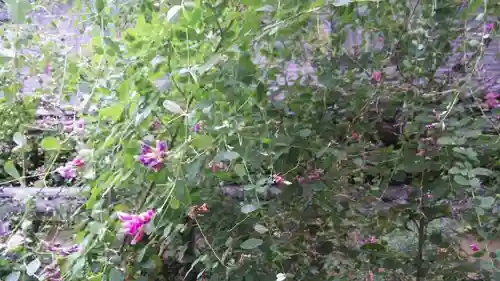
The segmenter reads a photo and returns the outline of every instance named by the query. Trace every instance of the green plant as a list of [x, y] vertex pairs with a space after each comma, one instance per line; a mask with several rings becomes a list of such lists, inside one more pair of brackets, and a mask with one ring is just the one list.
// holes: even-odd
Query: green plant
[[[57, 160], [64, 148], [76, 147], [77, 157], [63, 165], [65, 175], [90, 186], [87, 201], [80, 213], [87, 217], [75, 230], [75, 240], [83, 249], [59, 261], [62, 274], [66, 279], [161, 280], [305, 280], [311, 277], [327, 280], [393, 279], [463, 280], [478, 271], [483, 279], [496, 280], [495, 258], [479, 258], [494, 250], [478, 246], [481, 239], [494, 240], [497, 234], [498, 138], [497, 95], [487, 95], [474, 85], [478, 82], [475, 66], [497, 33], [487, 14], [500, 11], [497, 3], [478, 15], [479, 1], [473, 1], [466, 7], [452, 0], [442, 1], [332, 3], [328, 1], [291, 1], [280, 3], [261, 1], [188, 1], [173, 3], [143, 1], [126, 4], [127, 26], [105, 1], [97, 1], [92, 8], [95, 35], [89, 44], [93, 56], [89, 60], [68, 59], [68, 68], [56, 69], [54, 74], [64, 78], [62, 93], [76, 85], [85, 89], [89, 103], [80, 107], [85, 123], [84, 133], [44, 138], [42, 145]], [[454, 63], [445, 76], [442, 70], [452, 54], [458, 51], [452, 43], [458, 38], [465, 38], [461, 47], [472, 53], [468, 60]], [[459, 254], [463, 234], [470, 234], [474, 241], [469, 244], [470, 256]], [[480, 23], [478, 28], [463, 27], [472, 16]]]

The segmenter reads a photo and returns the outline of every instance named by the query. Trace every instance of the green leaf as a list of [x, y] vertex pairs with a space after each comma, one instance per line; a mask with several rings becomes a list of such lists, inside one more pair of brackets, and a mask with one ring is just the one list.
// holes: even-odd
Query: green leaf
[[104, 0], [96, 0], [95, 4], [96, 10], [97, 13], [99, 14], [104, 10], [105, 6]]
[[5, 3], [7, 6], [9, 17], [12, 21], [13, 23], [17, 24], [21, 24], [25, 23], [26, 17], [26, 16], [31, 10], [31, 5], [29, 1], [30, 0], [6, 0]]
[[170, 207], [174, 210], [175, 210], [179, 209], [180, 205], [180, 201], [174, 198], [173, 197], [170, 201]]
[[273, 12], [275, 10], [273, 6], [269, 5], [265, 5], [265, 6], [260, 7], [256, 9], [256, 11], [263, 12]]
[[240, 157], [239, 153], [232, 151], [226, 151], [224, 154], [224, 159], [230, 160], [231, 161], [236, 159]]
[[125, 278], [124, 274], [119, 270], [113, 267], [113, 269], [112, 267], [109, 273], [108, 280], [109, 281], [123, 281]]
[[170, 74], [166, 74], [158, 78], [156, 78], [153, 82], [153, 84], [157, 87], [160, 92], [168, 92], [170, 89], [171, 84], [170, 79]]
[[381, 244], [377, 243], [367, 243], [363, 245], [362, 244], [361, 249], [366, 250], [384, 251], [385, 250], [385, 246]]
[[169, 100], [165, 100], [163, 103], [164, 108], [169, 111], [176, 114], [183, 114], [184, 112], [184, 111], [181, 107], [181, 106], [174, 102]]
[[241, 207], [241, 212], [245, 214], [248, 214], [258, 209], [257, 208], [254, 204], [246, 204]]
[[241, 249], [250, 250], [254, 249], [258, 247], [263, 244], [263, 240], [259, 239], [251, 238], [241, 244], [240, 247]]
[[41, 264], [40, 260], [37, 258], [29, 263], [26, 267], [26, 272], [28, 276], [34, 276], [38, 269], [40, 268]]
[[299, 131], [299, 135], [302, 137], [307, 137], [311, 135], [312, 131], [309, 129], [303, 129]]
[[437, 140], [437, 143], [440, 145], [451, 145], [455, 144], [455, 140], [453, 138], [449, 137], [445, 137], [447, 136], [443, 137], [442, 137]]
[[170, 23], [174, 23], [177, 21], [178, 17], [178, 16], [180, 12], [183, 8], [183, 6], [181, 5], [173, 5], [175, 6], [171, 7], [167, 13], [166, 17], [168, 22]]
[[265, 226], [264, 226], [260, 224], [255, 224], [254, 226], [254, 230], [261, 234], [263, 234], [269, 231], [268, 230]]
[[45, 137], [41, 142], [41, 147], [45, 150], [60, 150], [61, 148], [60, 140], [58, 138], [49, 136], [47, 137]]
[[16, 179], [20, 179], [21, 177], [14, 164], [12, 160], [11, 162], [10, 160], [4, 163], [4, 168], [5, 172], [11, 176], [12, 177]]
[[438, 206], [425, 207], [423, 210], [424, 215], [430, 220], [432, 220], [443, 217], [447, 217], [447, 216], [451, 215], [451, 207], [448, 205], [436, 205]]
[[214, 139], [211, 136], [207, 135], [197, 135], [192, 141], [192, 145], [197, 148], [200, 149], [206, 149], [211, 147], [213, 143]]
[[475, 168], [470, 171], [469, 174], [471, 176], [483, 175], [484, 176], [489, 176], [494, 172], [488, 169], [479, 167], [480, 168]]
[[481, 186], [481, 182], [478, 178], [474, 177], [475, 178], [470, 179], [469, 183], [471, 187], [476, 188], [480, 188]]
[[495, 201], [495, 198], [493, 197], [480, 197], [480, 207], [486, 209], [491, 208], [493, 205]]
[[85, 258], [78, 258], [78, 259], [73, 265], [72, 271], [73, 275], [77, 275], [80, 274], [83, 269], [84, 269], [86, 262]]
[[480, 130], [466, 130], [461, 133], [463, 133], [462, 136], [468, 138], [476, 138], [482, 135], [482, 131]]
[[237, 175], [242, 178], [246, 175], [246, 170], [244, 165], [240, 163], [239, 163], [234, 166], [234, 170]]
[[19, 271], [15, 271], [11, 273], [6, 277], [6, 279], [4, 280], [9, 281], [18, 281], [21, 275], [21, 272]]
[[15, 51], [9, 49], [5, 49], [0, 47], [0, 62], [6, 63], [7, 62], [11, 60], [11, 59], [15, 57]]
[[464, 177], [460, 175], [454, 175], [453, 177], [454, 181], [460, 185], [465, 186], [470, 186], [470, 184], [469, 180], [468, 180]]
[[13, 139], [16, 144], [20, 147], [21, 147], [25, 146], [27, 142], [26, 139], [22, 133], [18, 132], [17, 132], [13, 135]]
[[117, 103], [117, 104], [103, 108], [99, 110], [99, 117], [102, 119], [110, 119], [113, 121], [117, 121], [121, 116], [123, 112], [124, 108], [123, 104], [121, 103]]

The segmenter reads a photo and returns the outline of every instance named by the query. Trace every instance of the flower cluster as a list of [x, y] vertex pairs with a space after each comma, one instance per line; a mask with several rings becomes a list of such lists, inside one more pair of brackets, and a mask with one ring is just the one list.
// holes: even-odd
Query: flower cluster
[[66, 163], [64, 166], [60, 166], [60, 167], [56, 169], [56, 172], [60, 174], [64, 179], [69, 180], [75, 178], [77, 173], [77, 169], [83, 167], [84, 165], [84, 160], [83, 160], [79, 158], [76, 158], [71, 161]]
[[47, 250], [48, 248], [48, 251], [52, 252], [58, 255], [64, 256], [68, 256], [69, 255], [80, 251], [80, 246], [75, 244], [76, 245], [74, 245], [67, 247], [62, 247], [58, 245], [48, 245]]
[[83, 159], [76, 158], [71, 161], [66, 163], [65, 165], [60, 167], [56, 169], [56, 172], [60, 174], [63, 178], [68, 180], [72, 179], [76, 177], [77, 169], [83, 167], [84, 163]]
[[84, 119], [79, 119], [75, 120], [71, 119], [72, 120], [64, 120], [61, 122], [63, 125], [63, 131], [67, 133], [71, 133], [80, 134], [84, 133], [85, 129], [85, 123]]
[[195, 123], [192, 127], [192, 129], [193, 133], [197, 133], [196, 134], [200, 132], [202, 129], [202, 123], [200, 122]]
[[472, 243], [471, 245], [470, 243], [470, 249], [474, 252], [478, 252], [480, 250], [477, 244], [476, 243]]
[[293, 86], [297, 84], [301, 85], [305, 85], [305, 84], [308, 79], [315, 84], [319, 84], [315, 69], [308, 61], [300, 65], [294, 62], [288, 62], [285, 69], [283, 73], [276, 75], [276, 80], [270, 82], [274, 82], [274, 86], [276, 91], [278, 86]]
[[306, 180], [313, 181], [320, 179], [323, 174], [324, 174], [324, 170], [322, 169], [314, 169], [314, 170], [308, 173], [306, 177], [296, 176], [296, 179], [300, 185], [301, 184], [304, 183]]
[[489, 23], [485, 25], [485, 29], [486, 33], [489, 33], [493, 31], [494, 25], [493, 23]]
[[150, 222], [155, 212], [151, 209], [138, 215], [131, 214], [122, 212], [117, 213], [118, 217], [123, 224], [122, 227], [122, 231], [128, 235], [133, 236], [132, 242], [130, 243], [134, 245], [142, 239], [144, 232], [144, 225]]
[[152, 147], [143, 142], [141, 145], [141, 149], [140, 154], [136, 156], [137, 162], [138, 160], [142, 166], [152, 169], [155, 171], [159, 171], [164, 165], [164, 161], [166, 157], [167, 153], [167, 144], [165, 141], [161, 141], [157, 140], [156, 142], [156, 146]]
[[221, 171], [227, 171], [228, 167], [228, 165], [222, 162], [216, 162], [212, 161], [208, 163], [208, 168], [214, 173]]
[[294, 62], [287, 62], [285, 69], [282, 73], [276, 75], [275, 80], [269, 81], [269, 94], [273, 100], [278, 101], [282, 101], [285, 97], [285, 92], [281, 91], [282, 87], [287, 86], [296, 86], [298, 85], [303, 86], [310, 85], [320, 87], [324, 86], [319, 82], [315, 69], [310, 62], [306, 62], [301, 64], [298, 64]]
[[500, 106], [500, 104], [498, 100], [500, 98], [500, 94], [492, 92], [489, 92], [484, 98], [485, 103], [488, 108], [491, 109], [495, 108]]
[[373, 244], [377, 243], [377, 238], [374, 236], [370, 236], [365, 240], [361, 240], [359, 241], [361, 245], [369, 244]]
[[272, 182], [273, 184], [278, 186], [283, 184], [285, 181], [282, 175], [280, 174], [274, 174], [272, 177]]
[[205, 203], [200, 206], [196, 205], [190, 207], [187, 214], [191, 219], [195, 219], [196, 217], [200, 216], [204, 213], [206, 213], [209, 211], [206, 203]]
[[372, 72], [371, 78], [373, 82], [377, 82], [377, 83], [381, 81], [382, 77], [382, 76], [381, 72], [377, 71], [373, 71], [375, 72]]
[[62, 280], [61, 275], [61, 273], [59, 267], [56, 262], [53, 263], [45, 267], [42, 273], [42, 277], [43, 276], [45, 280], [50, 281], [58, 281]]

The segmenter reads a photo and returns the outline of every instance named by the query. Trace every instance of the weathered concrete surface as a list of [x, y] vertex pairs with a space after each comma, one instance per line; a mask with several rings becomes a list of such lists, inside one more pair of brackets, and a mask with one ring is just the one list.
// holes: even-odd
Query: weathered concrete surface
[[67, 213], [73, 212], [85, 202], [84, 192], [88, 189], [84, 188], [58, 187], [42, 188], [44, 189], [35, 188], [24, 188], [10, 187], [8, 188], [0, 188], [0, 221], [13, 215], [23, 213], [27, 204], [31, 200], [33, 209], [39, 214], [48, 215], [52, 215], [58, 212]]

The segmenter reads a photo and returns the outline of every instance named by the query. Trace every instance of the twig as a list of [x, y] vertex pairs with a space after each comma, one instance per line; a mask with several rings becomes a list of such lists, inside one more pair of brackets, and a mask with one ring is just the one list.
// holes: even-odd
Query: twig
[[427, 219], [422, 215], [419, 222], [418, 229], [418, 250], [416, 258], [416, 281], [421, 281], [425, 276], [425, 274], [423, 266], [423, 251], [425, 243], [426, 238], [425, 231], [427, 224]]

